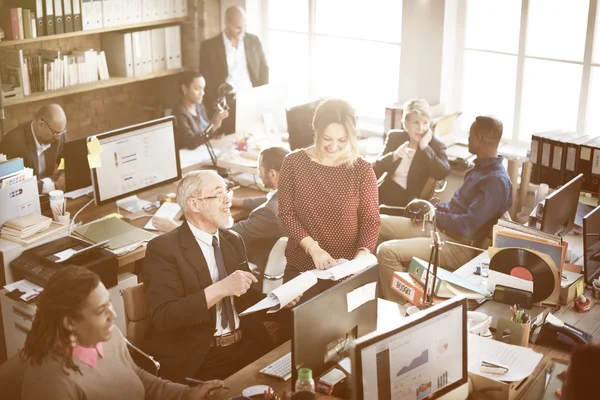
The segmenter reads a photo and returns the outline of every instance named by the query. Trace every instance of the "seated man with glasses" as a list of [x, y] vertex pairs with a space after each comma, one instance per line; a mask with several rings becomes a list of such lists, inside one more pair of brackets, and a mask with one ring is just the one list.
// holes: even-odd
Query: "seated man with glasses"
[[252, 289], [251, 284], [257, 280], [249, 270], [243, 241], [240, 235], [228, 229], [232, 226], [233, 220], [230, 212], [232, 192], [227, 190], [225, 181], [214, 171], [204, 170], [187, 173], [178, 184], [177, 201], [185, 216], [183, 224], [170, 232], [153, 239], [148, 243], [142, 277], [145, 284], [150, 318], [153, 326], [149, 350], [161, 364], [161, 376], [181, 383], [187, 376], [202, 380], [226, 378], [272, 349], [273, 344], [258, 312], [240, 318], [238, 314], [257, 302], [263, 297], [261, 293]]
[[64, 190], [65, 186], [64, 173], [58, 170], [62, 155], [67, 123], [67, 118], [62, 108], [56, 104], [49, 104], [39, 109], [35, 114], [33, 120], [22, 124], [8, 132], [0, 142], [0, 154], [4, 154], [10, 159], [19, 157], [23, 159], [25, 166], [33, 169], [38, 181], [38, 186], [40, 194], [49, 192], [56, 189]]

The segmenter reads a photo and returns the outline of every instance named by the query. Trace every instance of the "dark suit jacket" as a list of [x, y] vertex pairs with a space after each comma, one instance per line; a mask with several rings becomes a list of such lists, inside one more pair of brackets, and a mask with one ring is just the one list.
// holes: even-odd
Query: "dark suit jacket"
[[[142, 276], [145, 284], [150, 317], [153, 328], [149, 343], [150, 351], [161, 364], [161, 376], [172, 380], [181, 381], [187, 376], [193, 376], [197, 372], [209, 350], [216, 328], [216, 307], [208, 308], [203, 290], [213, 284], [204, 255], [187, 223], [183, 223], [179, 228], [153, 239], [148, 243]], [[220, 229], [219, 233], [220, 243], [226, 268], [229, 274], [239, 269], [249, 271], [245, 254], [243, 240], [234, 232]], [[243, 332], [244, 340], [252, 340], [255, 345], [264, 347], [266, 352], [274, 347], [261, 319], [261, 314], [255, 313], [240, 318], [240, 327]], [[235, 307], [238, 313], [253, 305], [262, 298], [262, 294], [250, 289], [246, 294], [234, 298]]]
[[172, 114], [175, 118], [175, 122], [174, 126], [177, 148], [180, 149], [195, 149], [206, 142], [206, 138], [201, 134], [209, 126], [209, 120], [206, 114], [204, 107], [200, 105], [196, 106], [198, 117], [192, 115], [181, 102], [173, 109]]
[[433, 136], [428, 146], [424, 151], [418, 147], [408, 172], [406, 189], [395, 183], [392, 178], [402, 159], [393, 160], [393, 152], [401, 145], [410, 139], [406, 131], [393, 130], [388, 133], [384, 150], [374, 164], [375, 173], [378, 178], [387, 173], [383, 183], [379, 189], [380, 204], [384, 204], [396, 206], [404, 206], [411, 200], [419, 197], [429, 177], [439, 180], [444, 179], [450, 173], [450, 168], [446, 154], [446, 146]]
[[53, 143], [43, 154], [45, 158], [46, 166], [44, 171], [39, 171], [39, 163], [35, 141], [31, 127], [31, 121], [20, 125], [7, 133], [0, 143], [0, 152], [6, 155], [8, 159], [19, 157], [23, 159], [25, 166], [33, 169], [38, 181], [38, 187], [41, 195], [42, 186], [41, 179], [49, 176], [54, 181], [63, 172], [53, 175], [61, 160], [64, 145], [65, 135], [61, 135], [59, 139]]
[[[228, 69], [226, 57], [225, 46], [222, 32], [216, 36], [202, 42], [200, 54], [200, 71], [206, 81], [206, 85], [205, 94], [203, 100], [208, 116], [211, 117], [214, 113], [214, 108], [218, 95], [218, 90], [220, 85], [226, 82], [228, 74]], [[245, 32], [244, 37], [244, 45], [249, 75], [253, 86], [255, 87], [268, 84], [269, 78], [269, 70], [266, 59], [260, 40], [257, 36]]]

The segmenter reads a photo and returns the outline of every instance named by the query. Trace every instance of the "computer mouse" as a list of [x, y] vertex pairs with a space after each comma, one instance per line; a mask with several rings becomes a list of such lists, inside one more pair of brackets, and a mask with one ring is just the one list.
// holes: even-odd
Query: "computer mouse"
[[271, 386], [263, 385], [257, 385], [246, 388], [242, 391], [242, 395], [248, 397], [259, 396], [257, 395], [263, 396], [265, 392], [266, 391], [273, 390], [269, 387]]

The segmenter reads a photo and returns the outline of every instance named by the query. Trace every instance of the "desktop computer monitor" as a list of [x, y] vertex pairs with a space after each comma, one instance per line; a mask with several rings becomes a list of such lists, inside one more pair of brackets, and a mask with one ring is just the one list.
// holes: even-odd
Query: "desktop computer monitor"
[[584, 178], [584, 174], [580, 174], [546, 197], [544, 206], [540, 230], [546, 233], [562, 236], [566, 235], [573, 227], [576, 215], [579, 198]]
[[347, 294], [358, 288], [370, 283], [379, 283], [378, 265], [374, 265], [337, 284], [331, 288], [292, 309], [292, 387], [295, 387], [298, 369], [304, 367], [311, 368], [315, 380], [341, 359], [348, 356], [344, 353], [355, 338], [360, 337], [377, 329], [377, 299], [372, 300], [349, 312]]
[[[468, 381], [467, 362], [467, 300], [463, 297], [455, 297], [407, 318], [404, 324], [385, 333], [369, 335], [355, 341], [351, 354], [352, 362], [353, 400], [427, 400], [458, 397], [453, 395], [455, 390], [464, 392]], [[466, 398], [466, 394], [459, 398]]]
[[285, 114], [285, 109], [287, 101], [287, 87], [282, 85], [270, 84], [238, 91], [236, 95], [235, 126], [236, 134], [251, 134], [257, 137], [265, 137], [269, 134], [274, 133], [282, 133], [287, 131], [287, 126]]
[[312, 127], [312, 123], [315, 111], [321, 100], [317, 100], [308, 103], [295, 106], [287, 109], [286, 114], [290, 148], [292, 151], [301, 148], [305, 148], [311, 146], [314, 142], [314, 132]]
[[583, 219], [584, 251], [584, 275], [586, 284], [591, 284], [600, 274], [600, 205], [586, 215]]
[[87, 146], [87, 138], [83, 138], [65, 142], [63, 151], [64, 165], [65, 181], [66, 191], [69, 192], [91, 186], [91, 175], [87, 157], [88, 153]]
[[162, 185], [177, 181], [181, 178], [181, 172], [178, 152], [175, 143], [175, 136], [173, 127], [174, 117], [166, 117], [93, 136], [87, 138], [88, 144], [97, 138], [101, 148], [99, 159], [100, 166], [92, 169], [92, 179], [96, 204], [101, 205], [116, 200]]

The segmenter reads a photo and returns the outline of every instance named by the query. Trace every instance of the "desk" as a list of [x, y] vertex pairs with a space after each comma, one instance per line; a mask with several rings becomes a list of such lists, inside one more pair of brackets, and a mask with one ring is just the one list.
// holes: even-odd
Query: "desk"
[[[117, 212], [116, 201], [109, 204], [98, 206], [92, 203], [79, 215], [76, 222], [80, 221], [84, 224], [101, 218], [109, 214]], [[141, 193], [137, 195], [140, 199], [150, 201], [156, 201], [159, 194], [166, 193], [175, 192], [177, 187], [178, 181], [170, 184], [164, 185]], [[144, 258], [145, 254], [145, 245], [139, 248], [118, 258], [119, 268]], [[90, 201], [90, 197], [84, 196], [77, 199], [67, 201], [67, 211], [71, 212], [71, 217]], [[264, 192], [255, 189], [245, 188], [240, 188], [235, 190], [234, 197], [242, 197], [265, 196]], [[245, 209], [237, 207], [231, 207], [231, 214], [235, 221], [243, 220], [248, 217], [249, 211]], [[148, 218], [140, 218], [130, 222], [134, 226], [141, 228], [147, 223]], [[199, 169], [197, 165], [183, 169], [182, 174]], [[122, 210], [125, 217], [129, 214], [126, 210]]]

